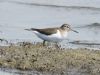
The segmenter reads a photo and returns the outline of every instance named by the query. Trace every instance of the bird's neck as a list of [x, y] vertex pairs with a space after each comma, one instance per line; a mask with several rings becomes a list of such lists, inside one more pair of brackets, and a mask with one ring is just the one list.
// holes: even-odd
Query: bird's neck
[[68, 33], [70, 31], [68, 31], [64, 29], [59, 29], [60, 33], [63, 35]]

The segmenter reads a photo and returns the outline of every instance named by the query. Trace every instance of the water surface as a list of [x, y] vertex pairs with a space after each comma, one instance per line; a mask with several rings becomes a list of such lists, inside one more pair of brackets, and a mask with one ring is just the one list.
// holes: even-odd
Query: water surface
[[[64, 23], [67, 23], [71, 25], [71, 27], [79, 32], [78, 34], [71, 32], [69, 33], [68, 40], [61, 42], [60, 44], [68, 48], [85, 48], [100, 49], [100, 0], [85, 0], [87, 1], [81, 0], [76, 0], [78, 1], [71, 0], [65, 1], [67, 0], [37, 0], [0, 0], [0, 30], [2, 33], [0, 32], [0, 38], [2, 38], [7, 40], [10, 42], [15, 43], [23, 41], [36, 42], [42, 42], [42, 40], [38, 38], [31, 32], [25, 31], [24, 29], [33, 27], [34, 28], [41, 28], [52, 27], [56, 27], [60, 26]], [[1, 71], [1, 75], [3, 73], [6, 75], [12, 75], [14, 74], [5, 73]], [[6, 42], [0, 42], [0, 45], [6, 45]]]

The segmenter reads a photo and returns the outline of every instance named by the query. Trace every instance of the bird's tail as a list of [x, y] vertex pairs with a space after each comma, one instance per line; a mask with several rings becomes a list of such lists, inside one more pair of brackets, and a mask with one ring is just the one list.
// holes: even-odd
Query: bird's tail
[[31, 28], [29, 29], [25, 29], [23, 30], [32, 31], [37, 30], [35, 28]]

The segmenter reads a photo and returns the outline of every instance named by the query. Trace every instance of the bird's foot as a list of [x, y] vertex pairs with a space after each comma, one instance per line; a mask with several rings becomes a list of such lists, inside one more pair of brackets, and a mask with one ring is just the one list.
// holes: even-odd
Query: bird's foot
[[61, 49], [61, 45], [60, 45], [57, 43], [55, 43], [54, 47], [57, 49]]

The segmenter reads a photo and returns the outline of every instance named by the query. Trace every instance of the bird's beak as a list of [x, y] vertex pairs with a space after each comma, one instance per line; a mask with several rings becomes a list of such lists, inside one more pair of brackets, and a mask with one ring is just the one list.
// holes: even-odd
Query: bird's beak
[[78, 31], [71, 29], [71, 31], [78, 33], [80, 33]]

